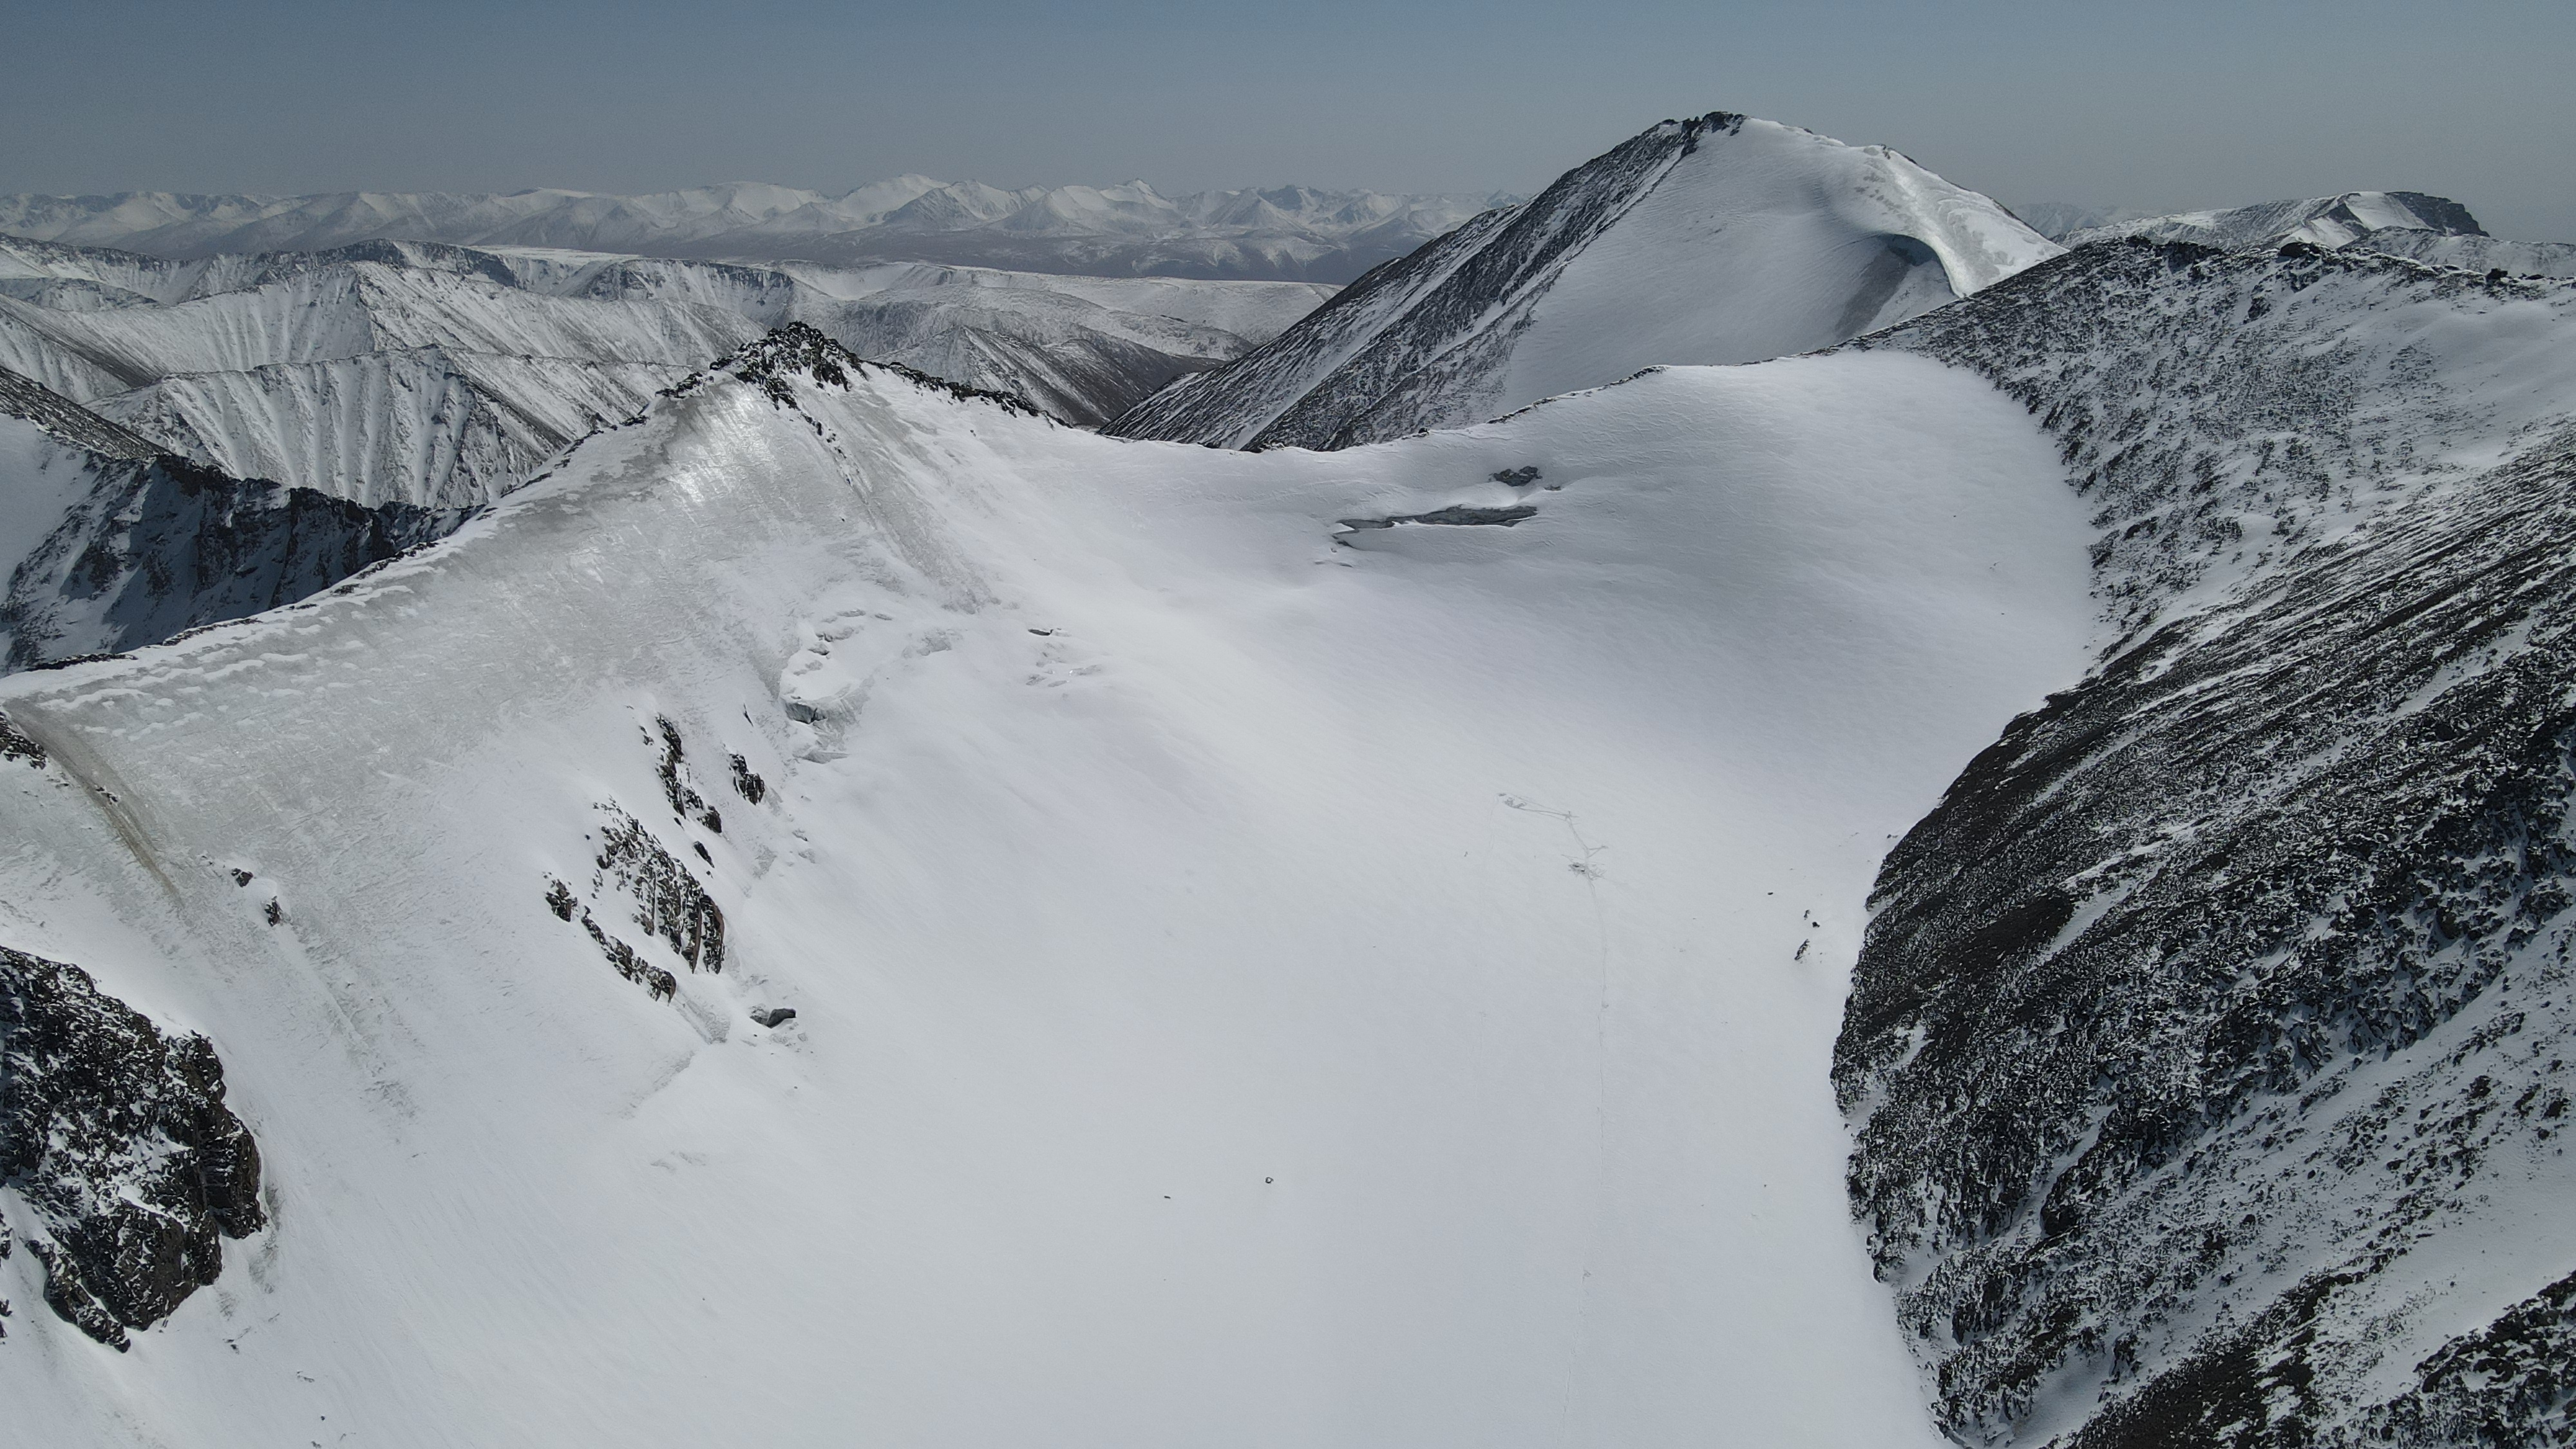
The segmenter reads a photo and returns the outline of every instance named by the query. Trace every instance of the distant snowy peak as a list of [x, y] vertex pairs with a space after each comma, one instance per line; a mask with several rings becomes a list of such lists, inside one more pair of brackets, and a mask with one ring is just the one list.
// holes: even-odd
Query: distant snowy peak
[[1978, 291], [2062, 250], [1986, 197], [1955, 186], [1884, 146], [1852, 147], [1800, 128], [1716, 112], [1656, 126], [1568, 173], [1524, 206], [1488, 213], [1361, 280], [1276, 341], [1215, 372], [1182, 380], [1113, 424], [1119, 434], [1233, 447], [1339, 447], [1479, 420], [1557, 393], [1612, 382], [1649, 365], [1739, 363], [1819, 349]]
[[633, 197], [545, 189], [513, 193], [350, 193], [289, 197], [134, 193], [80, 197], [0, 196], [0, 232], [46, 242], [112, 246], [183, 262], [228, 253], [326, 250], [374, 240], [563, 248], [669, 257], [833, 262], [931, 261], [1061, 272], [1343, 281], [1440, 233], [1504, 198], [1396, 195], [1290, 187], [1163, 195], [1148, 184], [1003, 188], [909, 175], [835, 194], [745, 182]]
[[2230, 249], [2304, 242], [2335, 249], [2381, 230], [2423, 231], [2441, 235], [2486, 236], [2484, 230], [2463, 204], [2441, 197], [2405, 191], [2358, 191], [2332, 197], [2272, 202], [2230, 209], [2175, 214], [2124, 221], [2072, 231], [2062, 239], [2070, 246], [2135, 235], [2158, 241], [2184, 241]]

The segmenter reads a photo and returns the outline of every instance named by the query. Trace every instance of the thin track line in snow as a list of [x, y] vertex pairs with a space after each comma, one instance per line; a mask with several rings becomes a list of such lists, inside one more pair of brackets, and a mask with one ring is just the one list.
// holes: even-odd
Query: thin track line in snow
[[1550, 808], [1506, 792], [1499, 797], [1502, 803], [1515, 811], [1554, 818], [1564, 825], [1578, 852], [1568, 860], [1569, 869], [1583, 878], [1596, 924], [1597, 952], [1595, 966], [1595, 1167], [1592, 1184], [1592, 1220], [1584, 1236], [1577, 1320], [1570, 1348], [1560, 1412], [1560, 1442], [1571, 1443], [1574, 1397], [1588, 1334], [1593, 1247], [1601, 1232], [1608, 1172], [1607, 1073], [1607, 1026], [1610, 1008], [1606, 916], [1597, 890], [1601, 871], [1594, 858], [1609, 848], [1590, 843], [1579, 830], [1574, 812]]

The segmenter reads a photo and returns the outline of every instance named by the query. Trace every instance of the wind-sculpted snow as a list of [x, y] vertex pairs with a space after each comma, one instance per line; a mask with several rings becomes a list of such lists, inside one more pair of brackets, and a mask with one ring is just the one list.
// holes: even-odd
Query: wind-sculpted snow
[[1745, 362], [1821, 348], [1968, 294], [2059, 250], [1984, 197], [1955, 187], [1883, 147], [1852, 148], [1805, 131], [1721, 112], [1659, 126], [1570, 172], [1521, 208], [1482, 217], [1399, 263], [1379, 268], [1279, 340], [1217, 372], [1183, 381], [1115, 422], [1114, 433], [1231, 447], [1338, 448], [1486, 418], [1556, 393], [1609, 383], [1649, 365]]
[[2576, 286], [2429, 268], [2352, 248], [2238, 252], [2133, 241], [2094, 245], [1865, 345], [1918, 350], [1989, 375], [2053, 433], [2096, 527], [2095, 578], [2127, 637], [2090, 677], [2013, 724], [1886, 859], [1836, 1061], [1836, 1082], [1862, 1130], [1849, 1184], [1949, 1432], [1969, 1442], [2066, 1445], [2490, 1445], [2564, 1442], [2568, 1335], [2567, 1057], [2576, 1057], [2569, 804], [2576, 756], [2576, 575]]
[[0, 231], [42, 241], [125, 247], [160, 258], [203, 259], [225, 253], [326, 250], [375, 241], [579, 249], [671, 258], [795, 259], [841, 265], [910, 261], [1084, 275], [1343, 282], [1508, 198], [1391, 195], [1290, 186], [1163, 196], [1148, 185], [1002, 188], [905, 176], [838, 195], [755, 183], [640, 196], [537, 190], [508, 194], [358, 193], [282, 198], [131, 193], [104, 197], [0, 196]]
[[1847, 1217], [1828, 1057], [1871, 864], [1983, 741], [2080, 666], [2086, 644], [2081, 518], [2029, 419], [1973, 376], [1913, 357], [1853, 356], [1662, 372], [1481, 427], [1341, 453], [1225, 453], [1099, 438], [1000, 399], [861, 362], [806, 328], [767, 338], [574, 448], [447, 540], [296, 605], [132, 655], [0, 681], [0, 708], [49, 763], [0, 769], [0, 935], [53, 959], [118, 963], [117, 990], [220, 1041], [231, 1101], [256, 1128], [277, 1211], [252, 1265], [110, 1356], [43, 1318], [0, 1344], [0, 1399], [31, 1442], [271, 1446], [332, 1433], [375, 1444], [1657, 1444], [1934, 1443], [1889, 1308]]

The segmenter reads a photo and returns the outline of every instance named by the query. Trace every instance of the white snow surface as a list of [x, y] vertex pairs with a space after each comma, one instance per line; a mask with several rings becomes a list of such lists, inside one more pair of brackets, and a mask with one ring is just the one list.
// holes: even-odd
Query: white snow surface
[[[2022, 225], [1989, 198], [1953, 185], [1886, 147], [1848, 145], [1796, 127], [1750, 118], [1735, 135], [1713, 136], [1683, 158], [1620, 220], [1572, 257], [1531, 311], [1493, 396], [1444, 421], [1465, 421], [1579, 387], [1597, 386], [1649, 365], [1749, 362], [1822, 348], [1981, 290], [2063, 249]], [[1889, 249], [1890, 237], [1919, 242], [1929, 263], [1901, 264]]]
[[[790, 374], [792, 406], [722, 378], [595, 437], [447, 542], [302, 604], [127, 657], [0, 681], [0, 706], [54, 761], [0, 768], [0, 940], [75, 963], [162, 1023], [208, 1032], [265, 1159], [273, 1223], [127, 1356], [95, 1345], [44, 1310], [30, 1252], [1, 1262], [0, 1403], [30, 1445], [771, 1445], [1932, 1445], [1911, 1366], [1851, 1224], [1827, 1063], [1876, 860], [2010, 716], [2081, 673], [2088, 644], [2084, 514], [2023, 410], [1965, 372], [1875, 353], [1657, 372], [1484, 426], [1336, 453], [1235, 454], [1102, 438], [865, 371], [845, 390]], [[728, 969], [696, 976], [591, 883], [611, 801], [697, 870], [729, 919]], [[542, 902], [549, 876], [589, 893], [602, 925], [681, 978], [677, 1002], [653, 1002]], [[722, 833], [676, 819], [656, 778], [655, 719], [671, 719]], [[1521, 502], [1539, 510], [1517, 526], [1342, 528], [1341, 522]], [[759, 806], [724, 784], [732, 752], [770, 784]]]

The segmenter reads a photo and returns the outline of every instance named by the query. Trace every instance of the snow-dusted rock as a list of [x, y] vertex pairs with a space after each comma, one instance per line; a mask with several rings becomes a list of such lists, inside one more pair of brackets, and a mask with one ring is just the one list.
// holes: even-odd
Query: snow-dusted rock
[[2014, 723], [1886, 859], [1835, 1069], [1862, 1136], [1850, 1183], [1949, 1432], [1973, 1444], [2480, 1445], [2563, 1443], [2575, 1163], [2564, 1152], [2576, 1033], [2576, 852], [2570, 852], [2576, 574], [2576, 285], [2435, 269], [2356, 248], [2234, 252], [2132, 239], [2095, 244], [1861, 346], [1915, 350], [1988, 375], [2052, 433], [2094, 515], [2096, 586], [2125, 635], [2096, 672]]
[[[245, 1238], [265, 1226], [259, 1153], [249, 1131], [226, 1105], [222, 1064], [204, 1036], [166, 1030], [99, 987], [84, 970], [0, 946], [0, 1206], [15, 1197], [29, 1231], [25, 1245], [42, 1269], [44, 1302], [89, 1337], [123, 1351], [129, 1333], [158, 1323], [224, 1270], [222, 1238]], [[44, 754], [0, 717], [0, 769], [45, 771]], [[11, 1255], [11, 1214], [0, 1214], [0, 1261]]]

